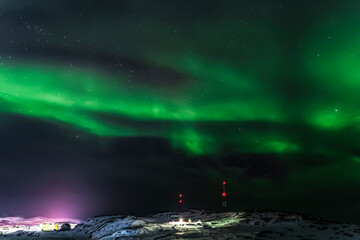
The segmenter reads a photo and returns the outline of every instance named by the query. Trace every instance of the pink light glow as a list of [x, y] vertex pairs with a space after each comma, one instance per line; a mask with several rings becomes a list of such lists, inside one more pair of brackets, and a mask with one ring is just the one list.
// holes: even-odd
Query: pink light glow
[[51, 218], [72, 218], [78, 215], [79, 211], [81, 211], [81, 206], [78, 201], [73, 200], [75, 199], [65, 199], [60, 197], [59, 199], [55, 199], [46, 203], [45, 207], [46, 215], [47, 216]]
[[[27, 194], [27, 196], [22, 198], [13, 196], [13, 199], [2, 202], [0, 214], [7, 214], [4, 216], [20, 216], [24, 218], [30, 218], [34, 216], [42, 216], [51, 219], [83, 219], [97, 214], [96, 210], [102, 203], [102, 199], [96, 189], [90, 184], [85, 184], [83, 179], [74, 177], [72, 178], [62, 176], [64, 175], [53, 173], [43, 176], [30, 184], [19, 191], [23, 191], [22, 195]], [[15, 218], [6, 218], [8, 221]]]
[[32, 215], [39, 215], [54, 219], [60, 219], [64, 218], [69, 219], [77, 219], [81, 217], [85, 216], [88, 211], [89, 207], [93, 201], [90, 200], [83, 195], [78, 193], [74, 190], [70, 189], [65, 190], [63, 189], [56, 189], [42, 193], [38, 198], [37, 196], [38, 201], [34, 201], [33, 204], [34, 210]]

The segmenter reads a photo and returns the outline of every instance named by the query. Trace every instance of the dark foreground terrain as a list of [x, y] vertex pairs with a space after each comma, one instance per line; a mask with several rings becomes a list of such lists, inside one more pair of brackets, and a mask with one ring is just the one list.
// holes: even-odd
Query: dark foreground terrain
[[245, 239], [252, 240], [279, 239], [289, 240], [296, 239], [307, 240], [356, 239], [360, 239], [360, 226], [343, 223], [327, 222], [315, 217], [298, 215], [279, 212], [238, 212], [218, 213], [195, 210], [191, 210], [183, 213], [165, 213], [157, 214], [146, 217], [122, 216], [108, 216], [91, 218], [76, 226], [74, 230], [64, 231], [36, 232], [18, 232], [7, 235], [0, 236], [0, 239], [12, 239], [16, 240], [43, 239], [55, 240], [64, 239], [99, 239], [104, 240], [127, 239], [161, 239], [165, 240], [172, 239]]

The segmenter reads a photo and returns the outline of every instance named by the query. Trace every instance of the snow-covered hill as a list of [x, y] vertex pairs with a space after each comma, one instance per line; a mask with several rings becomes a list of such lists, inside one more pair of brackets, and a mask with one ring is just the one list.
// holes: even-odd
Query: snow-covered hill
[[43, 232], [33, 233], [23, 233], [19, 232], [8, 236], [0, 237], [0, 239], [20, 239], [24, 240], [33, 239], [95, 239], [104, 240], [127, 239], [161, 239], [165, 240], [174, 239], [197, 239], [201, 240], [212, 239], [246, 239], [263, 240], [267, 239], [286, 240], [298, 239], [317, 240], [333, 240], [337, 239], [341, 240], [356, 239], [360, 240], [360, 227], [352, 224], [328, 222], [315, 217], [277, 212], [234, 212], [218, 213], [199, 210], [191, 210], [183, 213], [161, 213], [145, 217], [123, 216], [106, 216], [91, 218], [77, 225], [74, 230], [64, 231]]
[[278, 212], [240, 212], [218, 213], [195, 210], [191, 210], [180, 214], [178, 213], [163, 213], [145, 217], [116, 216], [91, 218], [79, 225], [74, 229], [76, 236], [105, 240], [122, 239], [232, 239], [284, 239], [288, 240], [293, 239], [360, 239], [360, 227], [356, 225], [326, 222], [314, 217], [297, 215]]

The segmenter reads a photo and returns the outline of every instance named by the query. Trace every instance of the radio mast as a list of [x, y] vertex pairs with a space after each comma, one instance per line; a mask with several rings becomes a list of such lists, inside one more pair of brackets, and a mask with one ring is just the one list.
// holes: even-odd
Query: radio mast
[[222, 207], [225, 208], [226, 208], [227, 204], [227, 203], [226, 199], [227, 201], [226, 187], [226, 183], [227, 182], [223, 181], [222, 188], [223, 188], [222, 195]]

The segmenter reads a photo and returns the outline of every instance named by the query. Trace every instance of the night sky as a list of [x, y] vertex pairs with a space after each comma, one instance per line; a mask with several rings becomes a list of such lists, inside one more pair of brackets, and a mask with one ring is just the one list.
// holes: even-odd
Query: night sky
[[2, 0], [0, 4], [0, 183], [0, 216], [35, 216], [88, 218], [95, 215], [116, 214], [146, 214], [177, 209], [177, 195], [182, 192], [186, 208], [221, 210], [221, 182], [228, 181], [228, 210], [269, 209], [313, 214], [329, 219], [360, 223], [360, 30], [360, 2], [356, 0], [343, 1], [229, 0], [131, 0], [125, 1], [67, 0]]

